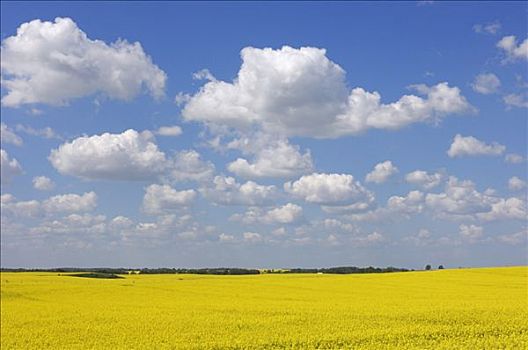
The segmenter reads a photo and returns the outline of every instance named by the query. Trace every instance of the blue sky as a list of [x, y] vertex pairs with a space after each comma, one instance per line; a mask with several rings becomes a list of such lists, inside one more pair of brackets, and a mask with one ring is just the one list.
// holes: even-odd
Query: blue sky
[[526, 264], [527, 225], [526, 218], [528, 70], [527, 7], [523, 2], [447, 3], [366, 3], [275, 3], [21, 2], [2, 2], [1, 34], [2, 44], [2, 266], [181, 266], [303, 267], [347, 265], [422, 267], [428, 263], [450, 267]]

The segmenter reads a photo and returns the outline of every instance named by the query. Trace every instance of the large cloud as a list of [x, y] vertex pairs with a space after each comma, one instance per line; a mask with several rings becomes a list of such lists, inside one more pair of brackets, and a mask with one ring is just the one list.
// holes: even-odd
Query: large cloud
[[467, 136], [465, 137], [457, 133], [447, 153], [449, 157], [474, 156], [495, 156], [503, 154], [506, 149], [504, 145], [499, 144], [495, 142], [488, 144], [485, 143], [472, 136]]
[[274, 132], [287, 136], [309, 136], [321, 138], [333, 138], [345, 135], [357, 134], [371, 128], [384, 129], [397, 129], [416, 122], [436, 121], [449, 114], [464, 113], [474, 110], [461, 94], [459, 89], [443, 83], [430, 87], [419, 85], [412, 86], [424, 98], [413, 95], [405, 95], [394, 103], [382, 104], [380, 95], [376, 92], [368, 92], [361, 88], [355, 88], [350, 92], [345, 81], [345, 71], [338, 65], [327, 58], [325, 50], [311, 47], [304, 47], [297, 49], [285, 46], [280, 49], [274, 50], [270, 48], [261, 49], [246, 47], [241, 51], [242, 65], [236, 79], [231, 83], [213, 79], [206, 83], [197, 94], [189, 98], [184, 107], [182, 114], [185, 119], [232, 127], [242, 130], [247, 130], [256, 125], [269, 132]]
[[373, 195], [357, 181], [354, 181], [353, 175], [341, 174], [334, 174], [314, 173], [312, 174], [303, 176], [295, 182], [288, 182], [284, 184], [285, 191], [308, 202], [317, 204], [342, 206], [345, 205], [352, 205], [360, 203], [370, 202]]
[[145, 132], [139, 133], [131, 129], [119, 134], [106, 133], [89, 137], [85, 136], [63, 144], [56, 149], [52, 150], [49, 159], [52, 164], [60, 173], [88, 179], [137, 180], [146, 180], [162, 173], [167, 168], [167, 161], [164, 153], [160, 151], [154, 142], [151, 132]]
[[56, 18], [54, 22], [35, 20], [22, 24], [17, 30], [17, 34], [3, 40], [1, 49], [2, 73], [2, 85], [8, 92], [2, 99], [2, 105], [12, 107], [34, 103], [43, 103], [51, 105], [64, 105], [73, 99], [98, 93], [115, 99], [130, 100], [146, 88], [155, 99], [163, 96], [166, 78], [165, 73], [152, 63], [151, 58], [144, 52], [140, 42], [130, 43], [122, 39], [108, 45], [100, 40], [92, 40], [69, 18]]
[[19, 163], [15, 158], [10, 158], [9, 154], [4, 150], [0, 148], [0, 179], [2, 183], [9, 183], [14, 176], [22, 174], [22, 168]]

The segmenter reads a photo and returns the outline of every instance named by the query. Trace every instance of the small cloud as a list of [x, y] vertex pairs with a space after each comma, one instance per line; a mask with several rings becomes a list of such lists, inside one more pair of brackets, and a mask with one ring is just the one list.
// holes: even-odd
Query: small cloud
[[506, 234], [498, 236], [498, 241], [502, 242], [503, 243], [514, 245], [519, 245], [527, 241], [528, 237], [528, 230], [526, 228], [522, 229], [522, 230], [512, 234]]
[[244, 242], [255, 243], [262, 241], [262, 237], [259, 233], [249, 232], [244, 232], [243, 235]]
[[528, 108], [528, 94], [524, 93], [522, 94], [509, 94], [503, 97], [503, 100], [507, 107], [507, 109], [511, 109], [512, 107], [523, 108]]
[[495, 74], [491, 73], [483, 73], [478, 75], [472, 85], [473, 90], [481, 94], [486, 94], [484, 95], [492, 94], [498, 92], [501, 83], [499, 79]]
[[420, 0], [422, 1], [417, 1], [417, 6], [427, 6], [434, 5], [435, 3], [435, 1], [429, 0]]
[[428, 173], [422, 170], [417, 170], [407, 174], [405, 177], [406, 182], [423, 188], [424, 189], [429, 190], [439, 185], [445, 177], [444, 174], [438, 172], [434, 173]]
[[518, 43], [517, 37], [513, 35], [509, 35], [511, 36], [506, 36], [501, 39], [496, 45], [500, 50], [501, 48], [506, 56], [502, 63], [506, 63], [511, 62], [518, 60], [528, 60], [528, 38], [523, 41], [524, 42]]
[[235, 237], [232, 235], [222, 233], [218, 236], [218, 240], [223, 243], [230, 243], [235, 241]]
[[22, 138], [19, 136], [10, 128], [4, 123], [0, 123], [0, 137], [1, 143], [3, 143], [12, 144], [16, 146], [22, 146], [23, 142]]
[[46, 139], [53, 139], [62, 140], [63, 138], [59, 135], [50, 127], [45, 127], [40, 129], [36, 129], [30, 126], [26, 126], [21, 124], [17, 124], [15, 128], [18, 132], [22, 132], [27, 134], [29, 135], [42, 137]]
[[29, 109], [28, 113], [35, 116], [40, 115], [44, 113], [43, 111], [37, 108], [33, 108]]
[[155, 130], [155, 134], [163, 136], [178, 136], [182, 134], [182, 130], [181, 127], [177, 126], [161, 126], [156, 132]]
[[522, 189], [526, 187], [526, 182], [515, 176], [511, 178], [510, 178], [508, 182], [508, 188], [513, 191], [517, 191]]
[[34, 177], [32, 182], [35, 189], [42, 191], [47, 191], [51, 190], [55, 187], [55, 183], [49, 178], [45, 176], [36, 176], [38, 177]]
[[488, 34], [492, 34], [492, 35], [496, 34], [500, 31], [502, 26], [500, 22], [496, 21], [495, 22], [484, 24], [475, 24], [473, 27], [473, 31], [476, 33]]
[[177, 106], [181, 106], [185, 104], [190, 101], [192, 96], [189, 94], [181, 92], [179, 92], [175, 97], [174, 101]]
[[495, 156], [503, 154], [506, 149], [504, 145], [499, 144], [495, 142], [488, 144], [485, 143], [472, 136], [465, 137], [457, 133], [447, 153], [450, 158], [465, 156], [477, 156], [482, 155], [491, 156]]
[[2, 184], [6, 184], [10, 182], [14, 177], [23, 173], [22, 168], [18, 161], [14, 158], [11, 158], [7, 152], [3, 149], [0, 149], [0, 157], [1, 161], [0, 166], [0, 177]]
[[463, 224], [459, 226], [459, 233], [463, 238], [473, 242], [477, 240], [482, 237], [483, 233], [483, 227], [474, 225], [472, 225], [474, 224], [468, 225]]
[[524, 157], [518, 154], [510, 153], [505, 156], [505, 162], [512, 164], [518, 164], [523, 162], [524, 161]]
[[388, 161], [382, 162], [377, 164], [371, 172], [367, 174], [365, 180], [366, 182], [383, 183], [394, 174], [396, 174], [398, 171], [397, 167], [394, 166], [391, 161], [387, 160]]
[[193, 79], [195, 80], [199, 80], [216, 81], [216, 79], [208, 69], [203, 69], [199, 71], [194, 73], [193, 74]]

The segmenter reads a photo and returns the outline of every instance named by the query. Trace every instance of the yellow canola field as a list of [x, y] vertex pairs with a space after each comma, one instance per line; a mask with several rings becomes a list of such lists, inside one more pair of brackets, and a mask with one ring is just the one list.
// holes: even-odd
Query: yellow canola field
[[312, 349], [528, 349], [528, 267], [508, 267], [360, 275], [270, 274], [245, 276], [161, 275], [132, 275], [122, 279], [97, 279], [73, 277], [51, 273], [1, 273], [1, 349]]

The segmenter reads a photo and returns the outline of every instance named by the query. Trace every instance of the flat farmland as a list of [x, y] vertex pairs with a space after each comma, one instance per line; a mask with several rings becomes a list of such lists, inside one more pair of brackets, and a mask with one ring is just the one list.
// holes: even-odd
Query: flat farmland
[[325, 274], [269, 274], [238, 276], [183, 275], [127, 275], [122, 279], [83, 278], [54, 273], [1, 273], [1, 349], [10, 349], [276, 349], [525, 349], [528, 341], [528, 267], [507, 267], [372, 274], [337, 275]]

